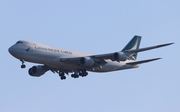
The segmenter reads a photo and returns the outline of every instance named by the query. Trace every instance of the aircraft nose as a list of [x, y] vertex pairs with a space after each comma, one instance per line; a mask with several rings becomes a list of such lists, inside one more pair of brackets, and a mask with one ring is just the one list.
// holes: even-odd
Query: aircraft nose
[[13, 54], [13, 50], [14, 52], [13, 48], [14, 49], [12, 45], [8, 50], [10, 54]]

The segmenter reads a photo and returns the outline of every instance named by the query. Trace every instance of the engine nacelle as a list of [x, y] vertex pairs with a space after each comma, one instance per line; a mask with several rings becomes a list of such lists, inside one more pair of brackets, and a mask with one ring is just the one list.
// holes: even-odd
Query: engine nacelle
[[113, 55], [114, 60], [119, 61], [117, 62], [122, 61], [126, 61], [127, 59], [127, 55], [125, 53], [121, 52], [115, 52]]
[[93, 59], [89, 57], [82, 57], [82, 59], [81, 57], [79, 61], [80, 65], [87, 67], [90, 67], [94, 65], [94, 63], [95, 63]]
[[30, 71], [28, 71], [30, 76], [34, 76], [38, 77], [42, 75], [47, 71], [44, 67], [45, 66], [33, 66], [33, 67], [28, 70]]

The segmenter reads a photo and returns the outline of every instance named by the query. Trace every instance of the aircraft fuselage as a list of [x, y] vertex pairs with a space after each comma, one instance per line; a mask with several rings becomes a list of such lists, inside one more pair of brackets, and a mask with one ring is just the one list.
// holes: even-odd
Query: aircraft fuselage
[[[70, 58], [81, 57], [85, 57], [90, 55], [94, 55], [95, 54], [91, 54], [79, 52], [67, 50], [55, 48], [52, 48], [52, 47], [37, 43], [25, 41], [18, 41], [21, 43], [17, 43], [9, 48], [9, 52], [15, 57], [18, 59], [30, 62], [47, 65], [54, 68], [59, 69], [66, 69], [70, 70], [81, 69], [82, 67], [77, 65], [64, 63], [59, 60], [59, 59], [64, 58]], [[107, 62], [107, 64], [103, 65], [102, 68], [99, 68], [87, 69], [88, 71], [97, 72], [107, 72], [119, 70], [125, 69], [136, 68], [139, 66], [135, 65], [137, 66], [126, 65], [126, 62], [133, 62], [132, 60], [128, 60], [124, 62], [120, 62], [108, 60], [106, 60]]]

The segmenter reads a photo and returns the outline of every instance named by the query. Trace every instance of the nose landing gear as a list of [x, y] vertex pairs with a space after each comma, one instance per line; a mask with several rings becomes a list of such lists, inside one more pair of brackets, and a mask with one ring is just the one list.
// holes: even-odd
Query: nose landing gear
[[23, 64], [25, 63], [24, 60], [20, 60], [22, 63], [21, 67], [22, 69], [27, 67], [25, 66], [27, 65]]

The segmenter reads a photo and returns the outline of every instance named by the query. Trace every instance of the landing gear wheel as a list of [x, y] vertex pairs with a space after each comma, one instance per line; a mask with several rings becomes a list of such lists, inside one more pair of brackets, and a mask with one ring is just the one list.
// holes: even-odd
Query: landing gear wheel
[[79, 75], [75, 74], [72, 74], [71, 77], [75, 78], [79, 78]]
[[66, 78], [65, 74], [63, 73], [65, 72], [59, 72], [59, 75], [61, 80], [65, 80]]
[[75, 78], [79, 78], [79, 75], [76, 75]]
[[79, 73], [79, 76], [83, 77], [83, 73]]
[[66, 78], [66, 76], [61, 76], [61, 78], [60, 76], [61, 80], [65, 80]]
[[21, 68], [26, 68], [26, 65], [22, 64], [24, 65], [21, 65]]
[[85, 71], [84, 70], [81, 74], [82, 77], [86, 77], [88, 74], [89, 73]]
[[71, 77], [74, 78], [74, 74], [71, 74]]

